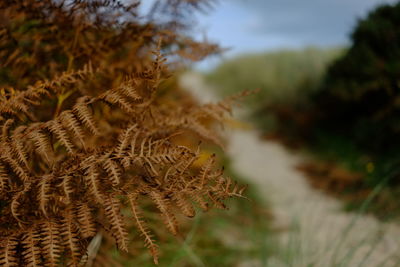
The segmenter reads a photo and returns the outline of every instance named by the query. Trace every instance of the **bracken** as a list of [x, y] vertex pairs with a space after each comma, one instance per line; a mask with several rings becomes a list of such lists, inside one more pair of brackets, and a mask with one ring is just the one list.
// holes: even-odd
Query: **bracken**
[[[0, 3], [0, 124], [2, 131], [0, 142], [0, 266], [57, 266], [61, 264], [76, 266], [85, 264], [88, 244], [98, 232], [105, 231], [112, 235], [118, 248], [127, 252], [130, 238], [126, 224], [132, 220], [156, 264], [158, 260], [157, 244], [151, 230], [142, 214], [141, 202], [148, 201], [152, 202], [166, 228], [174, 235], [178, 234], [177, 209], [186, 216], [194, 217], [196, 205], [206, 210], [209, 206], [224, 207], [223, 199], [234, 196], [242, 196], [243, 188], [224, 176], [221, 170], [216, 169], [214, 155], [198, 168], [199, 147], [179, 145], [179, 134], [191, 134], [199, 140], [222, 144], [220, 139], [213, 130], [213, 121], [222, 123], [236, 97], [230, 98], [220, 103], [201, 106], [192, 101], [175, 100], [181, 93], [162, 84], [170, 75], [164, 55], [171, 59], [170, 67], [183, 60], [200, 59], [219, 50], [216, 45], [196, 42], [180, 33], [187, 30], [185, 22], [192, 9], [205, 9], [211, 2], [187, 0], [156, 1], [148, 16], [138, 16], [139, 2], [127, 5], [117, 1], [13, 1], [5, 0]], [[121, 211], [130, 209], [130, 216], [124, 216]]]

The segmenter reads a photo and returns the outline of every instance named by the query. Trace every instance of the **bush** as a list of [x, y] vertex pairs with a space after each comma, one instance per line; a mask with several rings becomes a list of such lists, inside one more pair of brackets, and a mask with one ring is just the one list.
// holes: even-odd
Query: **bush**
[[346, 54], [333, 63], [329, 68], [321, 89], [313, 97], [314, 103], [314, 110], [318, 111], [320, 115], [314, 127], [326, 132], [334, 133], [345, 137], [353, 142], [359, 150], [370, 155], [376, 160], [381, 157], [396, 160], [400, 144], [398, 137], [400, 133], [400, 111], [399, 107], [400, 95], [400, 86], [398, 73], [400, 73], [400, 3], [393, 5], [384, 5], [371, 12], [367, 18], [360, 20], [352, 35], [352, 45]]

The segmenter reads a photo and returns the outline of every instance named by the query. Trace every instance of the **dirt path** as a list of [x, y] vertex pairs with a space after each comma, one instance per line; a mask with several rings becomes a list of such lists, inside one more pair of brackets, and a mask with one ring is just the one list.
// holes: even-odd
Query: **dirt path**
[[[229, 142], [228, 153], [232, 159], [234, 171], [247, 178], [257, 187], [264, 198], [270, 205], [275, 216], [275, 225], [281, 229], [288, 229], [280, 234], [279, 238], [282, 254], [271, 261], [269, 266], [293, 266], [297, 267], [308, 266], [328, 267], [333, 266], [369, 267], [386, 266], [400, 266], [400, 230], [395, 224], [382, 224], [373, 217], [364, 215], [358, 216], [353, 213], [346, 213], [342, 211], [342, 204], [336, 200], [310, 188], [302, 174], [295, 170], [294, 166], [301, 160], [300, 156], [287, 151], [284, 147], [276, 143], [259, 140], [256, 130], [246, 130], [230, 129], [227, 135]], [[217, 100], [198, 74], [188, 73], [181, 77], [181, 84], [204, 102]]]

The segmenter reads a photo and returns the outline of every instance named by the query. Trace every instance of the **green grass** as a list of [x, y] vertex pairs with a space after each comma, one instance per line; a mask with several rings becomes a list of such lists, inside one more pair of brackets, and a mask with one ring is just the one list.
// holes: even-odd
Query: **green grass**
[[287, 50], [255, 54], [250, 54], [239, 56], [233, 59], [226, 61], [206, 75], [206, 80], [217, 88], [216, 90], [225, 96], [247, 89], [261, 89], [261, 92], [253, 100], [251, 104], [260, 104], [276, 102], [298, 101], [316, 89], [325, 71], [327, 65], [345, 51], [341, 48], [322, 49], [311, 47], [303, 50]]

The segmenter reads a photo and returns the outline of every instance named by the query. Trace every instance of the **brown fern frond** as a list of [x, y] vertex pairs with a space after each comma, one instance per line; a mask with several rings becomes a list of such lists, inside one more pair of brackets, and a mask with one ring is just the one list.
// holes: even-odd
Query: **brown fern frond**
[[[133, 125], [127, 128], [119, 137], [119, 144], [116, 150], [116, 156], [118, 157], [122, 157], [125, 151], [134, 140], [132, 138], [134, 134], [135, 130], [138, 130], [138, 126], [137, 124], [133, 124]], [[133, 146], [135, 145], [133, 142]]]
[[73, 133], [75, 137], [77, 137], [85, 150], [85, 146], [84, 137], [85, 136], [84, 131], [81, 126], [78, 120], [72, 112], [73, 111], [68, 110], [61, 113], [60, 116], [61, 123], [62, 123], [65, 129], [67, 129]]
[[215, 207], [219, 209], [227, 209], [227, 208], [224, 202], [222, 201], [223, 199], [217, 196], [215, 196], [213, 192], [208, 191], [207, 194], [208, 197], [211, 201], [214, 206]]
[[[121, 149], [117, 149], [117, 156], [120, 157], [122, 156], [123, 157], [121, 161], [121, 162], [125, 169], [132, 165], [132, 155], [136, 155], [136, 151], [135, 149], [137, 140], [140, 133], [140, 131], [137, 131], [133, 136], [130, 141], [130, 143], [131, 151], [127, 153], [129, 155], [124, 157], [120, 152], [119, 154], [120, 150]], [[118, 147], [121, 148], [121, 146]], [[121, 144], [122, 146], [122, 143]]]
[[134, 78], [130, 78], [132, 79], [128, 79], [120, 85], [117, 89], [120, 93], [128, 98], [130, 98], [133, 100], [138, 101], [142, 99], [142, 98], [139, 94], [135, 88], [135, 86], [138, 86], [138, 84]]
[[181, 191], [173, 194], [173, 199], [182, 212], [182, 214], [186, 216], [191, 218], [195, 216], [195, 210], [192, 204], [188, 199], [186, 195], [186, 193]]
[[0, 96], [0, 114], [7, 114], [14, 115], [19, 114], [24, 114], [29, 117], [33, 114], [29, 114], [30, 109], [30, 105], [38, 105], [41, 103], [37, 101], [45, 92], [43, 91], [36, 91], [29, 89], [26, 91], [19, 91], [15, 90], [10, 94]]
[[155, 190], [152, 190], [149, 194], [149, 195], [161, 213], [164, 223], [169, 231], [173, 234], [176, 235], [178, 234], [178, 230], [177, 221], [174, 215], [170, 210], [168, 200], [159, 192]]
[[47, 123], [47, 127], [57, 138], [70, 154], [73, 154], [75, 149], [68, 135], [68, 134], [61, 123], [56, 119], [57, 120], [52, 120]]
[[81, 235], [84, 239], [95, 236], [97, 232], [95, 222], [93, 217], [92, 210], [86, 203], [82, 202], [83, 203], [78, 203], [74, 208], [74, 213], [77, 220], [79, 224], [80, 233]]
[[132, 146], [132, 153], [128, 154], [132, 159], [133, 162], [142, 162], [158, 164], [175, 164], [179, 161], [183, 159], [187, 155], [193, 155], [193, 152], [189, 149], [183, 146], [174, 146], [167, 143], [165, 139], [154, 141], [144, 138], [141, 143], [140, 148], [136, 153]]
[[215, 154], [211, 155], [213, 156], [210, 156], [203, 166], [202, 166], [200, 171], [197, 177], [199, 178], [197, 179], [194, 180], [198, 180], [200, 183], [199, 187], [201, 189], [207, 184], [210, 173], [215, 163]]
[[73, 219], [73, 217], [70, 211], [67, 211], [61, 227], [61, 234], [63, 242], [64, 247], [67, 249], [70, 261], [68, 262], [74, 266], [79, 266], [83, 254], [83, 250], [80, 237], [78, 228], [76, 224]]
[[70, 84], [74, 84], [86, 78], [89, 76], [94, 74], [93, 68], [91, 62], [88, 62], [90, 63], [84, 65], [82, 69], [75, 71], [67, 71], [62, 73], [62, 74], [55, 78], [49, 81], [39, 82], [35, 89], [38, 90], [43, 89], [41, 90], [50, 89], [55, 92], [61, 91], [60, 90], [60, 88], [65, 87], [65, 86]]
[[246, 190], [247, 186], [241, 186], [236, 182], [232, 181], [232, 179], [228, 178], [220, 177], [218, 182], [217, 183], [213, 188], [215, 192], [215, 194], [218, 194], [221, 198], [232, 197], [240, 197], [245, 198], [242, 193]]
[[108, 103], [117, 105], [123, 110], [129, 114], [135, 113], [135, 111], [131, 102], [118, 90], [111, 90], [107, 91], [103, 94], [99, 96], [99, 99], [103, 100]]
[[103, 203], [104, 197], [102, 192], [103, 192], [101, 184], [100, 175], [98, 168], [95, 164], [89, 166], [85, 172], [85, 174], [84, 179], [89, 192], [93, 195], [94, 199], [99, 203]]
[[112, 196], [106, 195], [104, 199], [104, 207], [106, 216], [111, 226], [110, 231], [115, 240], [117, 244], [119, 249], [126, 251], [128, 251], [128, 233], [126, 229], [124, 221], [123, 216], [120, 211], [120, 204], [119, 200]]
[[21, 243], [24, 250], [22, 254], [24, 261], [25, 266], [34, 267], [38, 267], [43, 266], [43, 263], [41, 255], [41, 248], [40, 244], [41, 240], [40, 231], [39, 232], [37, 228], [32, 227], [27, 230], [22, 238], [22, 239]]
[[51, 183], [53, 179], [54, 178], [52, 174], [46, 174], [48, 175], [43, 175], [40, 179], [38, 183], [38, 196], [37, 194], [40, 209], [46, 218], [47, 216], [48, 218], [47, 208], [49, 201], [50, 203], [51, 191], [50, 193], [51, 186], [50, 182]]
[[19, 129], [18, 129], [14, 131], [12, 136], [10, 139], [11, 145], [11, 149], [17, 160], [26, 167], [29, 168], [28, 157], [28, 152], [25, 146], [24, 142], [23, 133], [21, 133], [21, 129], [26, 129], [26, 127], [25, 126], [19, 127]]
[[202, 194], [196, 193], [192, 193], [194, 194], [190, 194], [190, 196], [193, 200], [193, 201], [197, 203], [203, 211], [208, 211], [209, 209], [209, 204], [204, 198]]
[[0, 161], [0, 200], [2, 195], [3, 197], [9, 188], [10, 184], [10, 178], [8, 174], [7, 170], [4, 164]]
[[192, 131], [205, 140], [210, 141], [210, 142], [215, 144], [224, 149], [224, 145], [220, 137], [215, 134], [215, 132], [209, 129], [203, 125], [203, 124], [196, 120], [191, 118], [188, 118], [186, 123], [183, 126]]
[[1, 128], [2, 128], [2, 140], [5, 141], [8, 139], [10, 129], [14, 122], [14, 120], [12, 119], [7, 119], [4, 123]]
[[22, 166], [21, 166], [17, 160], [15, 160], [8, 147], [6, 147], [6, 148], [2, 150], [0, 148], [0, 153], [1, 151], [2, 155], [0, 155], [0, 159], [4, 162], [8, 163], [11, 169], [20, 180], [26, 182], [30, 179], [30, 176], [28, 170], [27, 170]]
[[33, 130], [30, 134], [30, 138], [33, 142], [39, 155], [43, 156], [45, 158], [46, 162], [50, 164], [53, 160], [54, 158], [52, 145], [49, 136], [45, 134], [41, 128], [38, 128]]
[[109, 176], [110, 179], [113, 186], [116, 186], [120, 184], [121, 178], [121, 174], [122, 172], [120, 167], [118, 163], [107, 155], [106, 155], [104, 160], [102, 161], [102, 165], [103, 167], [106, 171]]
[[21, 218], [20, 220], [21, 214], [19, 210], [20, 204], [21, 206], [20, 199], [24, 192], [22, 190], [15, 195], [14, 196], [11, 202], [11, 204], [10, 206], [12, 214], [15, 220], [16, 219], [19, 223], [23, 223], [23, 221]]
[[19, 265], [19, 260], [17, 255], [17, 251], [18, 239], [16, 236], [9, 236], [11, 237], [6, 237], [1, 239], [0, 246], [0, 265], [3, 266], [17, 267], [21, 265]]
[[155, 243], [153, 239], [153, 237], [145, 222], [142, 218], [138, 205], [137, 200], [137, 193], [132, 193], [127, 195], [133, 217], [134, 220], [138, 230], [139, 230], [140, 234], [144, 239], [145, 243], [145, 247], [149, 249], [150, 253], [152, 256], [155, 264], [158, 264], [158, 247]]
[[66, 202], [69, 203], [71, 203], [73, 193], [76, 192], [76, 188], [75, 187], [76, 183], [74, 183], [73, 177], [70, 175], [65, 175], [61, 177], [61, 181], [60, 186], [61, 186], [66, 198]]
[[45, 262], [45, 266], [50, 266], [54, 267], [58, 266], [62, 251], [63, 251], [62, 245], [62, 241], [60, 231], [60, 226], [56, 222], [50, 221], [46, 221], [41, 224], [41, 236], [42, 254], [46, 256], [44, 258]]
[[97, 127], [91, 111], [89, 106], [92, 100], [88, 96], [84, 96], [84, 97], [79, 98], [73, 108], [73, 112], [82, 123], [84, 125], [95, 135], [99, 135], [100, 133]]
[[25, 222], [22, 217], [23, 213], [23, 209], [21, 209], [21, 202], [26, 193], [30, 191], [32, 186], [32, 184], [30, 183], [26, 183], [24, 184], [24, 188], [23, 190], [18, 192], [13, 196], [10, 207], [13, 218], [20, 224], [22, 225], [27, 222]]
[[[6, 109], [14, 108], [15, 110], [19, 110], [25, 113], [27, 113], [29, 109], [29, 105], [38, 105], [41, 103], [37, 101], [44, 95], [50, 95], [50, 90], [54, 93], [59, 93], [65, 86], [77, 83], [77, 82], [87, 78], [94, 73], [93, 68], [91, 63], [89, 63], [84, 65], [82, 69], [75, 71], [63, 72], [61, 75], [57, 76], [51, 80], [38, 81], [32, 86], [28, 86], [27, 90], [21, 92], [16, 94], [13, 98], [8, 99], [8, 102], [6, 102], [4, 107], [4, 112], [7, 113]], [[3, 111], [2, 107], [0, 108], [0, 115]], [[10, 112], [14, 114], [16, 112]]]

